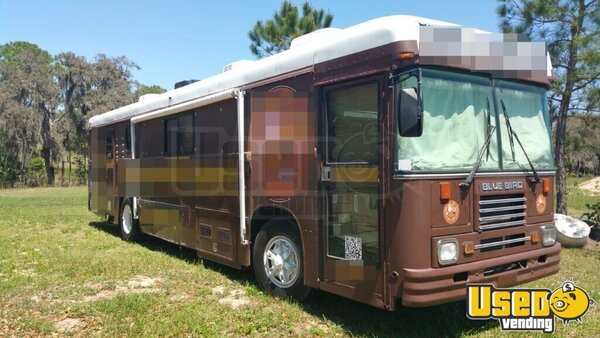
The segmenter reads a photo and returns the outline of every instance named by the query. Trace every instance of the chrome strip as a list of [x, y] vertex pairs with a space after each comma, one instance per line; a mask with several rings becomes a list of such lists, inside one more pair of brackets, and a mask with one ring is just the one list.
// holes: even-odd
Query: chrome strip
[[487, 248], [500, 246], [517, 243], [524, 242], [531, 240], [531, 236], [525, 236], [525, 237], [506, 240], [491, 243], [479, 244], [475, 245], [473, 248], [477, 250]]
[[480, 209], [480, 213], [500, 212], [501, 211], [521, 210], [526, 209], [526, 206], [524, 205], [514, 205], [516, 206], [498, 207], [492, 208]]
[[481, 205], [497, 204], [502, 203], [523, 202], [527, 201], [525, 197], [520, 197], [518, 198], [496, 199], [492, 200], [480, 200], [479, 203]]
[[478, 227], [482, 230], [487, 230], [501, 228], [513, 226], [518, 225], [525, 225], [527, 221], [523, 220], [518, 220], [520, 221], [515, 221], [499, 223], [489, 224], [485, 225], [481, 225]]
[[527, 213], [523, 212], [522, 213], [518, 213], [508, 214], [499, 215], [483, 217], [479, 217], [479, 221], [482, 222], [486, 222], [498, 220], [502, 220], [509, 219], [517, 217], [525, 217]]
[[[441, 173], [437, 174], [394, 174], [393, 179], [401, 180], [422, 179], [437, 179], [460, 178], [466, 178], [468, 175], [468, 173]], [[510, 176], [528, 176], [533, 174], [529, 172], [486, 172], [484, 173], [477, 173], [475, 177], [487, 177]], [[538, 171], [538, 176], [556, 176], [556, 171]]]
[[143, 208], [145, 206], [151, 208], [150, 206], [154, 206], [155, 205], [160, 206], [164, 206], [163, 210], [164, 209], [180, 209], [183, 207], [182, 205], [163, 202], [139, 198], [138, 197], [139, 206]]

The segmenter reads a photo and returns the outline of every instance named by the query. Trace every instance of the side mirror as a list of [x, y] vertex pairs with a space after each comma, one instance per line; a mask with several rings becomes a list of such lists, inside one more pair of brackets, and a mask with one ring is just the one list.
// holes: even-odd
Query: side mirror
[[398, 127], [400, 136], [407, 137], [417, 137], [422, 135], [423, 127], [423, 114], [417, 89], [412, 87], [402, 89], [398, 96], [398, 100], [396, 105], [397, 109]]

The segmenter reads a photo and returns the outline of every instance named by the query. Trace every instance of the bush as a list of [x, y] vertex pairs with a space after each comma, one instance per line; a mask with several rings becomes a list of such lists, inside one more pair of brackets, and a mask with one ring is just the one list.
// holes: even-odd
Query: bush
[[75, 159], [75, 176], [78, 184], [85, 184], [87, 181], [88, 169], [84, 159], [80, 156], [76, 156]]
[[32, 158], [29, 163], [28, 170], [28, 175], [27, 186], [34, 187], [43, 186], [47, 184], [46, 172], [45, 170], [44, 161], [42, 157], [37, 156]]
[[593, 204], [586, 203], [586, 208], [590, 210], [590, 211], [584, 214], [584, 216], [587, 216], [587, 220], [598, 225], [600, 225], [600, 202], [597, 202]]
[[15, 183], [19, 180], [19, 177], [23, 174], [22, 165], [16, 158], [0, 153], [0, 187], [14, 187]]

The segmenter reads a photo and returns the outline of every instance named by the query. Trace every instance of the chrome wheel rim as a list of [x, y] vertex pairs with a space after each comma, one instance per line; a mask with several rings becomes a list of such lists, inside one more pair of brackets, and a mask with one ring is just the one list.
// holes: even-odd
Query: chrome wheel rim
[[294, 284], [298, 278], [299, 274], [299, 254], [298, 250], [292, 241], [286, 237], [282, 236], [276, 236], [271, 238], [265, 247], [263, 258], [265, 271], [267, 276], [272, 283], [281, 288], [287, 288]]
[[127, 203], [123, 208], [122, 212], [121, 221], [123, 232], [128, 235], [131, 233], [132, 229], [132, 215], [131, 208]]

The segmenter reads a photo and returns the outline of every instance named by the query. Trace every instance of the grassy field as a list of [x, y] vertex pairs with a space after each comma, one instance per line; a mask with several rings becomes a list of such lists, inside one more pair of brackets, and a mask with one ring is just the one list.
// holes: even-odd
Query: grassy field
[[[250, 272], [240, 271], [198, 260], [194, 252], [151, 238], [145, 238], [138, 244], [130, 244], [119, 239], [116, 228], [105, 223], [86, 210], [86, 188], [45, 188], [0, 191], [0, 336], [45, 336], [62, 335], [89, 336], [330, 336], [496, 336], [509, 334], [501, 332], [496, 321], [470, 321], [465, 316], [465, 302], [460, 302], [424, 309], [401, 308], [393, 314], [318, 291], [312, 293], [305, 303], [298, 304], [272, 298], [259, 291]], [[561, 273], [528, 285], [554, 289], [567, 279], [575, 280], [600, 303], [600, 250], [596, 245], [583, 249], [565, 249], [562, 253]], [[597, 305], [580, 322], [566, 325], [556, 321], [557, 333], [562, 336], [600, 337], [600, 312]]]

